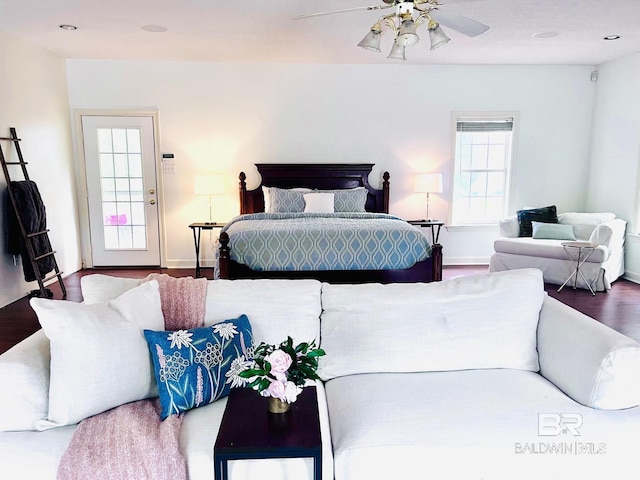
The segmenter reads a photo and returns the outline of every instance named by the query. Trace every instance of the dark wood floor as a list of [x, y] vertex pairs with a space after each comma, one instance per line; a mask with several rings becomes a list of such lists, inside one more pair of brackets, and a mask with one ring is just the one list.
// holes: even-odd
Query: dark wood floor
[[[595, 297], [585, 290], [566, 288], [558, 294], [556, 285], [547, 285], [545, 289], [550, 295], [634, 339], [640, 342], [640, 285], [624, 280], [619, 280], [614, 283], [612, 290], [606, 293], [599, 292]], [[25, 297], [0, 309], [0, 353], [5, 351], [40, 328], [37, 318], [29, 304], [29, 299]], [[150, 273], [163, 272], [175, 276], [194, 276], [194, 269], [102, 269], [98, 270], [84, 270], [73, 274], [64, 279], [67, 292], [66, 300], [80, 302], [82, 298], [80, 287], [80, 278], [86, 274], [99, 273], [136, 278], [142, 278]], [[487, 272], [487, 266], [444, 266], [443, 271], [443, 279], [449, 279], [461, 276]], [[62, 299], [60, 287], [56, 283], [50, 287], [56, 299]]]

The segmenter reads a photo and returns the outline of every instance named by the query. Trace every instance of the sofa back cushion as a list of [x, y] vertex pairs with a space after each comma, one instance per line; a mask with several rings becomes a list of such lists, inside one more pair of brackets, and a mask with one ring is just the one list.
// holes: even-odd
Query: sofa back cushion
[[245, 314], [249, 318], [255, 344], [262, 342], [278, 344], [291, 336], [295, 343], [320, 339], [321, 283], [316, 280], [292, 280], [258, 279], [256, 280], [221, 280], [209, 281], [207, 293], [204, 322], [206, 326]]
[[[260, 279], [258, 280], [217, 280], [208, 282], [205, 311], [205, 326], [210, 326], [216, 323], [245, 314], [249, 319], [253, 332], [254, 342], [280, 343], [290, 336], [298, 342], [320, 339], [321, 283], [315, 280], [290, 280]], [[102, 303], [110, 300], [138, 285], [141, 280], [133, 280], [129, 278], [93, 274], [82, 278], [81, 287], [85, 303]]]
[[558, 215], [558, 223], [569, 225], [573, 225], [576, 238], [579, 240], [588, 240], [596, 227], [601, 224], [613, 220], [616, 214], [608, 212], [598, 212], [594, 213], [586, 212], [567, 212]]
[[392, 372], [408, 372], [495, 368], [511, 368], [535, 371], [539, 369], [536, 345], [536, 332], [540, 310], [544, 299], [542, 272], [535, 268], [463, 277], [442, 282], [405, 284], [322, 285], [321, 346], [328, 354], [320, 360], [319, 374], [323, 380], [353, 374]]

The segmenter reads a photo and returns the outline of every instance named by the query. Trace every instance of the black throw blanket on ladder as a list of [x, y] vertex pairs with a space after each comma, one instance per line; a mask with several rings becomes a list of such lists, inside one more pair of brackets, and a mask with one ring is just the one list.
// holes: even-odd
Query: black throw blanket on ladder
[[[20, 219], [27, 235], [46, 230], [46, 210], [38, 189], [36, 183], [29, 180], [23, 181], [11, 181], [10, 186], [16, 205]], [[17, 217], [10, 200], [7, 194], [4, 202], [7, 221], [7, 250], [10, 255], [21, 255], [24, 275], [26, 282], [38, 280], [31, 263], [25, 241], [21, 233]], [[32, 240], [35, 257], [51, 252], [48, 235], [37, 235]], [[37, 261], [38, 268], [42, 279], [55, 268], [53, 256], [49, 256]]]

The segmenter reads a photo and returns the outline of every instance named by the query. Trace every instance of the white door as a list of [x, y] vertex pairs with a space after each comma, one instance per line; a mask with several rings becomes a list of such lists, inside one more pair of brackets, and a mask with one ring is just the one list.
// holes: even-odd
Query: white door
[[157, 194], [156, 159], [153, 116], [105, 116], [81, 115], [84, 145], [92, 258], [94, 266], [160, 266], [160, 249]]

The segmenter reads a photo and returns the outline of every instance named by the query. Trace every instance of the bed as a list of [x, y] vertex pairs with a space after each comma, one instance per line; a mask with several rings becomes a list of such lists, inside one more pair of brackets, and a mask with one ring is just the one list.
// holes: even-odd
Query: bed
[[[381, 189], [373, 188], [368, 181], [374, 164], [255, 164], [262, 180], [259, 187], [247, 191], [245, 172], [239, 174], [240, 215], [228, 223], [221, 231], [217, 256], [217, 275], [223, 279], [260, 278], [312, 278], [332, 283], [401, 282], [428, 282], [442, 280], [442, 247], [438, 244], [430, 245], [419, 229], [388, 213], [389, 209], [389, 172], [383, 173]], [[290, 195], [296, 203], [303, 197], [308, 205], [311, 200], [327, 200], [327, 192], [334, 196], [336, 213], [302, 213], [298, 210], [292, 213], [275, 208], [275, 201]], [[391, 255], [367, 254], [364, 248], [358, 249], [358, 243], [353, 243], [355, 237], [362, 236], [362, 243], [370, 244], [365, 235], [379, 237]], [[325, 235], [341, 228], [346, 229], [347, 240], [308, 240], [308, 232]], [[364, 202], [364, 208], [356, 212], [347, 211], [350, 207], [338, 208], [339, 199], [349, 203], [356, 195]], [[265, 255], [265, 246], [279, 245], [280, 251], [268, 250], [269, 264], [254, 265], [250, 260]], [[270, 242], [263, 240], [263, 230], [269, 230], [268, 235], [281, 235], [281, 241]], [[365, 262], [346, 263], [345, 257], [357, 257]], [[260, 253], [246, 253], [247, 248], [261, 248]], [[247, 246], [251, 242], [257, 242], [259, 247]], [[409, 258], [415, 252], [416, 262]], [[282, 227], [287, 231], [272, 231]], [[302, 246], [295, 254], [293, 248]], [[265, 213], [265, 203], [270, 211]], [[329, 227], [319, 222], [329, 222]], [[309, 197], [306, 193], [319, 194]], [[368, 228], [372, 233], [364, 233]]]

